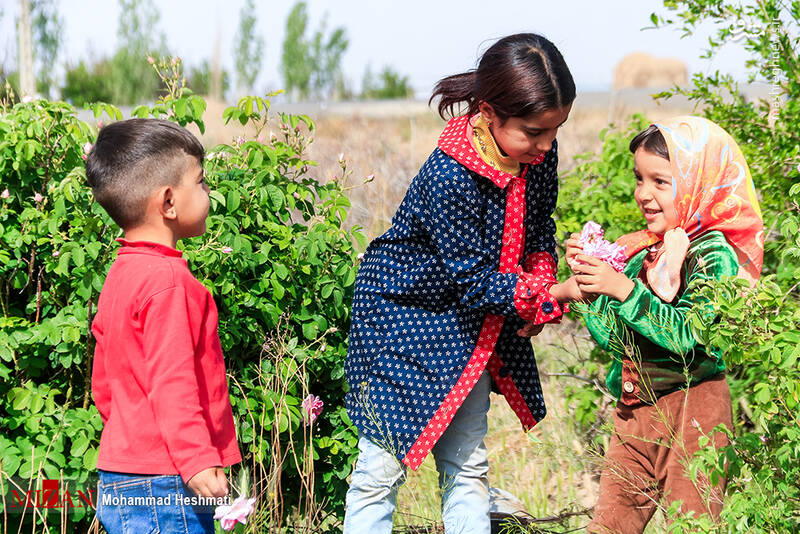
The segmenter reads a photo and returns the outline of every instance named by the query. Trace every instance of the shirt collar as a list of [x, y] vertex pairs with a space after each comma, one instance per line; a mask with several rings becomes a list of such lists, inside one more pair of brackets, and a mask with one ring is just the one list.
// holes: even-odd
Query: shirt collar
[[115, 240], [123, 246], [117, 252], [121, 254], [130, 253], [147, 253], [172, 257], [182, 257], [183, 252], [173, 248], [162, 244], [146, 241], [130, 241], [123, 238], [118, 238]]

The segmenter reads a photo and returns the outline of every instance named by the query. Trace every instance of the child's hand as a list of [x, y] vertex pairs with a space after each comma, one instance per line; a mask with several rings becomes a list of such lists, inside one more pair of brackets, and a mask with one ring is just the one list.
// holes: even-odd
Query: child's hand
[[524, 326], [517, 331], [517, 334], [521, 337], [525, 337], [529, 338], [537, 335], [543, 330], [544, 324], [536, 324], [532, 322], [527, 322]]
[[577, 301], [590, 302], [595, 300], [598, 295], [589, 293], [582, 291], [578, 284], [575, 274], [560, 284], [555, 284], [549, 288], [549, 292], [561, 303], [575, 302]]
[[592, 293], [605, 295], [615, 298], [621, 302], [625, 301], [635, 287], [635, 283], [623, 274], [617, 271], [606, 262], [594, 257], [580, 254], [575, 257], [577, 261], [575, 265], [576, 279], [579, 288], [582, 293]]
[[565, 242], [566, 248], [565, 260], [570, 268], [574, 271], [574, 265], [576, 261], [575, 259], [577, 255], [582, 253], [583, 249], [579, 242], [581, 235], [578, 233], [572, 233], [569, 239]]
[[197, 495], [203, 497], [225, 497], [228, 493], [228, 485], [224, 470], [220, 467], [210, 467], [196, 474], [187, 482], [187, 486]]

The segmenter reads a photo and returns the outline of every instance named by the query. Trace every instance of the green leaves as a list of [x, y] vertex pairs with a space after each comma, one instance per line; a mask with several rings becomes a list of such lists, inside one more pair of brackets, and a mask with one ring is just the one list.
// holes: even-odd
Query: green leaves
[[[281, 115], [281, 138], [240, 140], [210, 149], [204, 163], [210, 194], [210, 212], [205, 235], [179, 243], [194, 274], [211, 292], [219, 310], [219, 333], [229, 370], [244, 389], [230, 388], [248, 461], [268, 461], [271, 444], [258, 437], [274, 429], [284, 445], [308, 446], [304, 439], [313, 439], [318, 473], [336, 473], [317, 485], [317, 498], [337, 514], [342, 509], [357, 439], [342, 406], [346, 387], [343, 364], [356, 269], [356, 249], [365, 245], [360, 229], [349, 230], [343, 226], [350, 203], [339, 183], [321, 184], [305, 174], [316, 164], [304, 156], [315, 124], [306, 116]], [[118, 246], [113, 240], [121, 233], [95, 201], [86, 183], [83, 157], [86, 144], [95, 141], [95, 129], [77, 119], [69, 104], [40, 101], [15, 107], [0, 114], [0, 190], [9, 188], [9, 198], [0, 200], [0, 296], [0, 424], [4, 430], [0, 439], [4, 472], [14, 476], [58, 475], [78, 479], [95, 469], [102, 421], [91, 403], [90, 378], [94, 342], [89, 330], [103, 281]], [[205, 100], [177, 85], [152, 105], [133, 108], [132, 116], [167, 118], [181, 124], [196, 123], [201, 129]], [[225, 119], [254, 124], [260, 132], [268, 119], [268, 97], [247, 97], [225, 112]], [[326, 408], [305, 438], [301, 401], [309, 391], [323, 399]], [[287, 502], [298, 502], [303, 486], [287, 462], [284, 492]], [[96, 118], [122, 119], [122, 112], [111, 104], [99, 103], [90, 106]], [[254, 425], [247, 410], [264, 408]], [[333, 440], [321, 448], [316, 443], [326, 437]]]

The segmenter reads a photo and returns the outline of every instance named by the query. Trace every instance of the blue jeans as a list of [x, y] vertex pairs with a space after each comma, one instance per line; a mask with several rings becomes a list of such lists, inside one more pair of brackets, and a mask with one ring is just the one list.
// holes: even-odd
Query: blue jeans
[[[488, 429], [486, 414], [489, 408], [490, 377], [485, 371], [457, 412], [449, 426], [432, 450], [439, 475], [439, 485], [442, 492], [442, 518], [446, 534], [486, 534], [490, 532], [488, 469], [486, 449], [483, 441]], [[359, 455], [346, 498], [344, 534], [391, 534], [398, 488], [405, 482], [406, 467], [394, 456], [364, 436], [359, 437]]]
[[178, 475], [147, 475], [119, 473], [99, 470], [99, 477], [97, 499], [97, 517], [109, 534], [153, 534], [157, 533], [214, 534], [213, 506], [192, 505], [191, 501], [183, 502], [187, 498], [195, 498], [194, 493], [186, 486]]

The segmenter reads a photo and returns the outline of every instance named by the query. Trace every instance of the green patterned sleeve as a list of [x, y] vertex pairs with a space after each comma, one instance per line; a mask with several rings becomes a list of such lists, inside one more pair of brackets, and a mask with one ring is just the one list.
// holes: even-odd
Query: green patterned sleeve
[[[689, 353], [698, 344], [691, 331], [687, 318], [687, 313], [695, 304], [700, 302], [695, 292], [690, 289], [685, 290], [674, 303], [666, 303], [657, 296], [639, 279], [634, 279], [635, 288], [624, 302], [620, 302], [615, 299], [609, 299], [608, 308], [618, 316], [621, 321], [654, 343], [673, 353], [683, 355]], [[720, 279], [725, 276], [737, 274], [739, 266], [734, 252], [720, 234], [719, 238], [711, 238], [703, 241], [687, 257], [684, 281], [687, 287], [696, 280]]]

